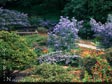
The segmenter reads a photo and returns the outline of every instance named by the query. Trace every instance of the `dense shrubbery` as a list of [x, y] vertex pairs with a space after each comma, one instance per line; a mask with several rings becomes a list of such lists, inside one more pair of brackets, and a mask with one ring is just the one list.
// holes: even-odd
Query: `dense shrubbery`
[[92, 70], [92, 74], [94, 75], [92, 75], [94, 80], [101, 82], [106, 81], [106, 82], [110, 82], [111, 81], [112, 83], [112, 74], [111, 76], [112, 72], [112, 69], [109, 64], [106, 60], [107, 59], [103, 59], [99, 57], [95, 58], [97, 59], [97, 63], [96, 61], [95, 66], [93, 66], [91, 70]]
[[108, 14], [111, 13], [112, 13], [111, 11], [112, 7], [112, 5], [111, 7], [112, 1], [110, 0], [96, 0], [98, 1], [93, 0], [89, 1], [90, 0], [69, 0], [69, 2], [65, 5], [64, 12], [66, 15], [72, 16], [76, 16], [76, 20], [77, 19], [89, 20], [90, 17], [95, 18], [97, 20], [102, 21], [100, 22], [105, 22]]
[[[11, 33], [3, 31], [1, 31], [0, 34], [0, 62], [1, 60], [0, 66], [5, 67], [4, 71], [13, 71], [18, 69], [19, 70], [27, 68], [25, 67], [30, 67], [31, 64], [36, 62], [35, 61], [34, 59], [36, 58], [36, 55], [26, 42], [24, 39], [25, 38], [19, 37], [21, 36], [14, 34], [16, 33]], [[0, 72], [2, 75], [3, 71], [2, 70], [4, 69], [0, 68]]]
[[[103, 81], [107, 82], [111, 82], [112, 80], [112, 68], [106, 60], [105, 57], [99, 57], [101, 56], [97, 57], [94, 57], [95, 61], [94, 62], [91, 58], [90, 62], [89, 60], [85, 67], [86, 71], [85, 69], [83, 74], [84, 76], [82, 80], [84, 82], [105, 82]], [[88, 70], [86, 69], [87, 67], [88, 69]], [[87, 71], [89, 70], [89, 72]]]
[[16, 26], [29, 26], [30, 24], [28, 20], [28, 18], [27, 14], [21, 13], [17, 11], [11, 10], [0, 8], [0, 29], [6, 29], [6, 30], [10, 28], [12, 28]]
[[96, 62], [94, 66], [92, 66], [91, 71], [92, 75], [87, 74], [87, 73], [86, 71], [85, 76], [83, 80], [86, 82], [88, 81], [91, 82], [105, 82], [103, 81], [107, 82], [111, 82], [112, 80], [112, 66], [111, 68], [108, 62], [107, 62], [105, 58], [97, 57], [96, 58]]
[[107, 49], [105, 53], [107, 54], [104, 55], [111, 66], [112, 66], [112, 48], [108, 48], [110, 49]]
[[93, 39], [93, 35], [94, 33], [91, 29], [90, 23], [85, 21], [83, 25], [83, 28], [80, 28], [78, 33], [79, 37], [81, 37], [83, 39]]
[[52, 32], [48, 33], [49, 37], [48, 38], [48, 43], [49, 47], [55, 48], [53, 49], [56, 50], [69, 50], [74, 48], [75, 46], [75, 39], [79, 38], [78, 37], [78, 31], [80, 27], [81, 29], [82, 25], [81, 26], [82, 22], [83, 21], [79, 22], [74, 18], [73, 17], [71, 22], [68, 18], [69, 17], [63, 18], [65, 17], [61, 17], [60, 22], [57, 24]]
[[92, 74], [91, 68], [95, 65], [96, 61], [96, 60], [97, 59], [88, 57], [83, 59], [83, 64], [88, 73], [88, 74]]
[[107, 22], [112, 22], [112, 14], [108, 14]]
[[71, 82], [71, 81], [73, 77], [73, 75], [69, 74], [68, 74], [67, 70], [58, 65], [54, 64], [52, 65], [50, 64], [46, 64], [44, 63], [36, 67], [36, 68], [33, 72], [33, 73], [38, 75], [43, 78], [39, 80], [42, 82]]
[[97, 23], [94, 19], [91, 19], [90, 22], [92, 29], [94, 32], [96, 37], [99, 37], [103, 45], [105, 45], [105, 47], [111, 47], [112, 45], [112, 22], [107, 22], [104, 24], [100, 23], [102, 22]]

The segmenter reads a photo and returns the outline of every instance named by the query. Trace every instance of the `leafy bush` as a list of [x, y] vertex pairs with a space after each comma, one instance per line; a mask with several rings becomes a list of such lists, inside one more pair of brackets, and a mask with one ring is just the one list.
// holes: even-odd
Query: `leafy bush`
[[78, 21], [74, 18], [73, 17], [71, 21], [67, 18], [69, 17], [63, 18], [65, 17], [61, 17], [60, 20], [60, 21], [55, 27], [53, 31], [48, 33], [49, 37], [48, 38], [48, 43], [49, 47], [51, 47], [55, 50], [69, 50], [75, 47], [75, 39], [79, 38], [78, 37], [78, 34], [77, 36], [79, 28], [82, 27], [81, 23], [83, 22], [76, 22]]
[[[94, 58], [95, 60], [95, 61], [92, 65], [92, 59], [91, 61], [91, 65], [89, 64], [90, 62], [87, 64], [85, 65], [90, 67], [88, 67], [88, 70], [87, 69], [83, 71], [85, 72], [83, 74], [84, 76], [82, 80], [84, 82], [105, 82], [103, 81], [107, 82], [111, 82], [112, 80], [112, 66], [111, 68], [108, 62], [107, 62], [105, 58], [101, 56], [102, 57], [99, 56]], [[88, 71], [89, 70], [89, 73]]]
[[68, 74], [62, 74], [60, 75], [59, 75], [45, 79], [40, 79], [39, 82], [72, 82], [73, 76], [74, 75]]
[[39, 17], [38, 19], [36, 16], [33, 16], [29, 17], [30, 24], [34, 26], [38, 26], [39, 22], [38, 24]]
[[106, 60], [107, 59], [103, 59], [99, 57], [97, 57], [97, 62], [94, 64], [96, 65], [91, 68], [92, 72], [93, 76], [92, 74], [94, 80], [100, 80], [100, 82], [106, 81], [107, 82], [112, 82], [112, 77], [111, 72], [112, 74], [112, 69], [109, 64]]
[[30, 26], [30, 23], [29, 23], [27, 14], [21, 13], [17, 11], [11, 10], [0, 8], [0, 26], [1, 24], [0, 29], [9, 29], [9, 27], [12, 28], [16, 26]]
[[66, 69], [64, 69], [60, 66], [55, 64], [51, 65], [52, 64], [46, 64], [44, 63], [40, 65], [36, 67], [36, 68], [33, 72], [33, 73], [41, 76], [43, 78], [38, 81], [43, 82], [70, 82], [72, 80], [73, 76], [69, 74], [68, 73]]
[[45, 78], [52, 77], [50, 76], [55, 76], [61, 74], [66, 73], [66, 70], [65, 70], [61, 67], [60, 66], [55, 64], [51, 65], [51, 64], [44, 63], [42, 64], [41, 64], [35, 68], [37, 69], [33, 71], [35, 72], [33, 73], [40, 75]]
[[[31, 66], [32, 63], [35, 63], [35, 60], [34, 60], [36, 57], [36, 55], [33, 51], [28, 45], [24, 39], [25, 38], [19, 37], [21, 36], [14, 34], [16, 33], [10, 33], [5, 31], [1, 31], [0, 34], [0, 62], [1, 60], [0, 66], [4, 66], [5, 68], [3, 71], [7, 71], [7, 70], [9, 71], [20, 70]], [[2, 69], [0, 67], [0, 72], [2, 72]]]
[[105, 51], [105, 55], [104, 55], [111, 66], [112, 66], [112, 48], [110, 48]]
[[92, 75], [91, 68], [95, 65], [96, 61], [96, 60], [97, 59], [88, 57], [83, 59], [83, 64], [86, 71], [87, 69], [87, 72], [91, 75]]
[[101, 39], [101, 43], [106, 47], [111, 47], [112, 45], [112, 22], [107, 22], [104, 24], [100, 23], [102, 22], [97, 23], [94, 19], [91, 19], [90, 22], [92, 29], [94, 32], [96, 37], [99, 37]]
[[89, 20], [90, 17], [96, 18], [95, 19], [100, 21], [105, 22], [108, 14], [111, 13], [112, 13], [111, 10], [112, 6], [111, 8], [112, 0], [95, 0], [97, 1], [93, 0], [68, 0], [68, 2], [65, 6], [65, 7], [63, 11], [65, 15], [74, 16], [76, 16], [76, 19], [80, 20], [84, 19], [82, 20]]
[[83, 39], [92, 39], [93, 37], [94, 32], [91, 30], [91, 27], [89, 22], [84, 22], [83, 26], [84, 27], [79, 29], [79, 34], [78, 32], [79, 37], [81, 37]]

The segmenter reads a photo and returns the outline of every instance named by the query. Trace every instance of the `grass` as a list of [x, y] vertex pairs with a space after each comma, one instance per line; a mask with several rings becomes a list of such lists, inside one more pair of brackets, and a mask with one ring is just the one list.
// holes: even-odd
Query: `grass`
[[47, 38], [46, 36], [43, 36], [39, 34], [35, 34], [33, 35], [29, 35], [23, 36], [31, 47], [35, 46], [34, 45], [34, 44], [38, 44], [40, 46], [45, 46]]

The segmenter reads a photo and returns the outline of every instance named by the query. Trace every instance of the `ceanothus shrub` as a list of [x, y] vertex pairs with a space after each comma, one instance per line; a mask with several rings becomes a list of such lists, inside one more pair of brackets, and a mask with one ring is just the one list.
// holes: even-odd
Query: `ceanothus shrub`
[[100, 22], [96, 22], [96, 20], [92, 19], [91, 18], [90, 22], [93, 32], [94, 30], [95, 36], [100, 38], [102, 44], [106, 47], [111, 47], [112, 45], [112, 22], [110, 21], [109, 21], [104, 24], [103, 24]]
[[74, 17], [70, 20], [69, 21], [68, 17], [65, 17], [65, 18], [61, 16], [59, 23], [54, 27], [53, 31], [48, 33], [48, 37], [49, 35], [48, 39], [48, 43], [49, 47], [51, 47], [55, 50], [69, 50], [74, 48], [75, 46], [75, 39], [79, 38], [78, 37], [78, 31], [80, 27], [81, 29], [82, 25], [81, 26], [82, 22], [83, 21], [78, 22]]
[[29, 23], [27, 14], [21, 13], [17, 11], [11, 10], [0, 8], [0, 29], [5, 29], [5, 30], [9, 28], [9, 27], [22, 26], [30, 26], [30, 23]]

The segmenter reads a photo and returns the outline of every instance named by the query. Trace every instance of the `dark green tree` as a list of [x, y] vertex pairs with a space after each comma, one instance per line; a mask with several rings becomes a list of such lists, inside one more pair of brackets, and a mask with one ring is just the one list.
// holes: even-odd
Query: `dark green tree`
[[111, 8], [112, 10], [112, 0], [69, 0], [69, 1], [66, 5], [63, 11], [65, 15], [75, 16], [76, 18], [80, 20], [80, 19], [89, 20], [90, 17], [94, 18], [99, 21], [105, 22], [108, 14], [111, 13], [112, 13]]

